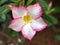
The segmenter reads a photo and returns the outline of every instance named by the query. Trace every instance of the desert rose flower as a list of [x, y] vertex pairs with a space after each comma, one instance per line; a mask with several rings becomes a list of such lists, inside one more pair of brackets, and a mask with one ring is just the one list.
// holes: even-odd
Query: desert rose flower
[[46, 28], [47, 25], [44, 21], [41, 16], [42, 16], [42, 7], [38, 4], [40, 3], [36, 3], [36, 4], [28, 6], [27, 8], [23, 6], [9, 6], [9, 7], [12, 11], [13, 20], [12, 20], [10, 25], [8, 27], [12, 29], [17, 32], [21, 32], [24, 37], [30, 40], [33, 38], [36, 33], [36, 31], [41, 31]]

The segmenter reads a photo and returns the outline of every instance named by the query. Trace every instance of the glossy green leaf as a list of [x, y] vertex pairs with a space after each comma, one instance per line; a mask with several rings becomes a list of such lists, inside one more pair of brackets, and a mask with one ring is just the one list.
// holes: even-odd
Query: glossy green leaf
[[0, 22], [2, 22], [6, 20], [6, 16], [4, 14], [0, 14]]
[[0, 0], [0, 5], [8, 1], [6, 0]]
[[15, 3], [10, 3], [9, 5], [15, 6], [19, 5]]
[[20, 6], [24, 6], [25, 2], [25, 0], [20, 0], [19, 4]]
[[27, 3], [28, 6], [31, 2], [32, 3], [33, 0], [28, 0]]
[[52, 23], [46, 19], [44, 19], [48, 25], [48, 27], [52, 26]]
[[0, 7], [0, 14], [5, 14], [9, 12], [9, 8], [8, 10], [7, 5], [4, 5]]
[[10, 29], [8, 31], [9, 35], [13, 37], [18, 35], [19, 33], [14, 31]]
[[54, 16], [50, 15], [47, 16], [50, 18], [51, 23], [56, 24], [58, 23], [58, 21]]
[[41, 3], [40, 4], [43, 8], [44, 11], [47, 10], [48, 6], [47, 2], [44, 1], [46, 0], [39, 0], [37, 1]]
[[4, 22], [3, 22], [1, 26], [2, 26], [3, 30], [7, 30], [8, 31], [9, 30], [8, 26], [10, 23], [11, 19], [11, 15], [7, 14], [6, 16], [5, 14], [6, 18]]
[[54, 25], [58, 23], [58, 21], [54, 16], [50, 15], [44, 15], [42, 16], [45, 21], [47, 22], [48, 26]]
[[44, 15], [42, 16], [44, 20], [45, 20], [48, 25], [48, 27], [52, 25], [52, 23], [50, 21], [49, 17], [46, 15]]
[[21, 0], [10, 0], [11, 2], [15, 2], [16, 3], [20, 1]]
[[54, 13], [60, 13], [60, 5], [59, 7], [55, 7], [55, 9]]

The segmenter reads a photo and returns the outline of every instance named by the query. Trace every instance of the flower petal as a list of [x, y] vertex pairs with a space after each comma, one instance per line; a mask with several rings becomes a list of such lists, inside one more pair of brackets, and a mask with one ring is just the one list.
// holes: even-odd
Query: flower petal
[[22, 35], [26, 38], [30, 40], [33, 38], [36, 33], [36, 31], [35, 31], [31, 28], [30, 24], [28, 24], [24, 26], [22, 30]]
[[8, 27], [12, 29], [13, 29], [13, 30], [18, 32], [22, 30], [21, 29], [23, 25], [20, 18], [19, 18], [12, 20], [11, 24], [8, 26]]
[[27, 14], [27, 9], [25, 7], [21, 6], [19, 7], [14, 6], [10, 7], [12, 11], [13, 18], [17, 18], [22, 17], [22, 16]]
[[36, 4], [28, 6], [27, 8], [28, 10], [28, 14], [30, 15], [35, 19], [39, 18], [42, 14], [42, 7], [38, 4], [40, 3], [36, 3]]
[[32, 21], [31, 26], [35, 31], [41, 31], [47, 27], [47, 25], [42, 18], [37, 19], [36, 21], [34, 21], [36, 20]]

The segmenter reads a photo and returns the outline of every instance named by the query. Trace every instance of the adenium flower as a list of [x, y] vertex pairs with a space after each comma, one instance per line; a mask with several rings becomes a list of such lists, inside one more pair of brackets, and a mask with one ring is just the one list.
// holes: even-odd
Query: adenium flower
[[36, 33], [36, 31], [41, 31], [46, 28], [47, 25], [44, 21], [41, 16], [42, 16], [42, 7], [38, 4], [40, 3], [36, 3], [36, 4], [28, 6], [27, 8], [23, 6], [18, 6], [20, 7], [14, 6], [9, 6], [9, 7], [12, 11], [13, 20], [12, 20], [10, 25], [8, 27], [12, 29], [17, 32], [21, 32], [24, 37], [30, 40], [33, 38]]

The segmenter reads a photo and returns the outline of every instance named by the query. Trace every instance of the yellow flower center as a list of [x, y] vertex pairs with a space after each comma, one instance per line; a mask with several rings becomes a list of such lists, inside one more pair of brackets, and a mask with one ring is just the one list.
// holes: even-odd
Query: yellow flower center
[[22, 20], [23, 18], [23, 23], [25, 23], [26, 24], [31, 22], [32, 20], [31, 16], [30, 15], [27, 15], [23, 16]]

